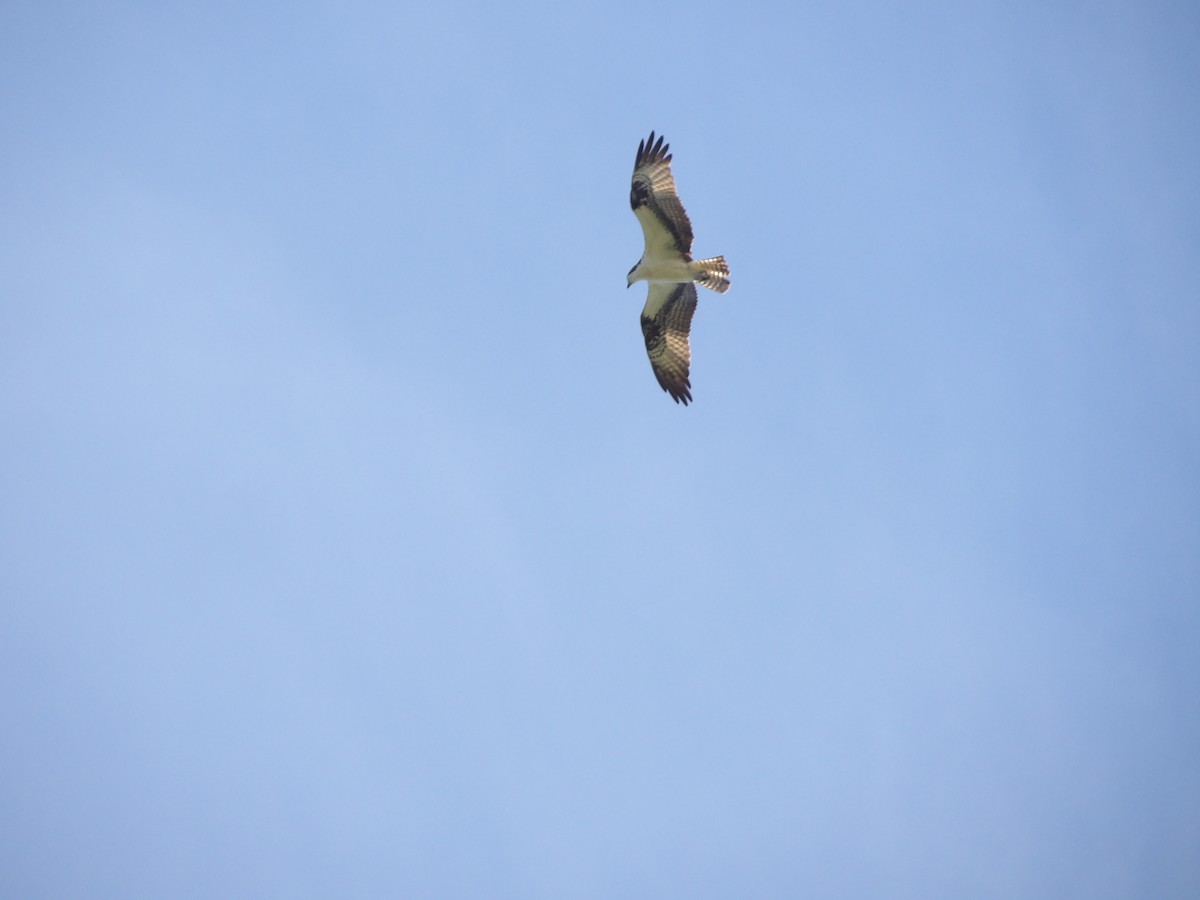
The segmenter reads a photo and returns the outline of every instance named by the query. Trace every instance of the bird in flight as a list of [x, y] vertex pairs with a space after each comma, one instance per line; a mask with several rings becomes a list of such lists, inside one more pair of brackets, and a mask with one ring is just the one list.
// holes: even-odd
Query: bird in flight
[[648, 281], [648, 297], [641, 315], [641, 324], [652, 369], [661, 387], [679, 404], [691, 402], [689, 331], [697, 303], [696, 283], [722, 294], [730, 288], [730, 271], [723, 256], [694, 260], [691, 254], [693, 235], [691, 223], [677, 195], [670, 167], [669, 145], [652, 131], [648, 139], [639, 143], [631, 184], [630, 205], [643, 229], [645, 245], [643, 256], [628, 274], [627, 287], [638, 281]]

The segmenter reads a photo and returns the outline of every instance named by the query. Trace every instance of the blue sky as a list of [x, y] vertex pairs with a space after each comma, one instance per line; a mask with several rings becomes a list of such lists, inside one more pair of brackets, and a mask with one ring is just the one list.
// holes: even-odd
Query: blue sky
[[[1193, 897], [1200, 893], [1200, 399], [1200, 17], [1188, 3], [679, 4], [62, 4], [6, 3], [0, 15], [0, 727], [0, 887], [6, 896], [719, 897]], [[727, 255], [733, 290], [702, 296], [693, 331], [693, 406], [674, 405], [651, 376], [637, 322], [646, 288], [623, 284], [642, 243], [626, 197], [636, 143], [653, 128], [666, 135], [700, 255]]]

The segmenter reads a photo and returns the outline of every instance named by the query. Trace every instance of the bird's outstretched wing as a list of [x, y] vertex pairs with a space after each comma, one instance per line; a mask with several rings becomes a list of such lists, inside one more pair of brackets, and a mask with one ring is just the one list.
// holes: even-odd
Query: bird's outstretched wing
[[643, 227], [647, 255], [681, 254], [689, 259], [693, 240], [692, 226], [678, 196], [670, 169], [671, 156], [668, 145], [652, 131], [648, 140], [639, 143], [632, 180], [630, 198], [631, 207]]
[[659, 384], [676, 402], [689, 403], [691, 399], [689, 374], [690, 368], [689, 331], [697, 303], [697, 294], [694, 282], [680, 283], [650, 283], [647, 301], [641, 315], [641, 324], [651, 365]]

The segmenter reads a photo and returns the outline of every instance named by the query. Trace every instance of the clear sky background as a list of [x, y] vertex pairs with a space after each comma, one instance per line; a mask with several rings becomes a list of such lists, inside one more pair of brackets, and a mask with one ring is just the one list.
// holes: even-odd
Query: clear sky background
[[[0, 22], [0, 892], [7, 897], [182, 897], [846, 898], [1200, 897], [1200, 17], [1193, 3], [606, 3], [3, 4]], [[624, 283], [643, 248], [627, 192], [637, 142], [653, 128], [666, 135], [700, 255], [726, 254], [734, 277], [730, 294], [702, 292], [693, 332], [693, 406], [676, 406], [653, 380], [637, 322], [646, 287]]]

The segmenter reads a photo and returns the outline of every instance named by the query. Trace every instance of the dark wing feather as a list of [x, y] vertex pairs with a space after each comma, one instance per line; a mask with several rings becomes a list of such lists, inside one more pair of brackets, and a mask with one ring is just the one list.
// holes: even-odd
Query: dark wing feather
[[[648, 208], [659, 222], [669, 233], [677, 251], [690, 256], [693, 239], [692, 226], [677, 194], [670, 168], [672, 157], [662, 136], [655, 137], [653, 130], [649, 138], [639, 143], [632, 180], [630, 198], [631, 207], [635, 213], [643, 206]], [[651, 237], [647, 232], [647, 243]]]
[[650, 283], [647, 302], [640, 317], [648, 355], [655, 375], [660, 385], [676, 402], [689, 403], [691, 399], [689, 374], [690, 370], [689, 331], [697, 303], [697, 292], [693, 282], [675, 284], [663, 283]]

